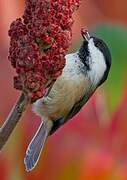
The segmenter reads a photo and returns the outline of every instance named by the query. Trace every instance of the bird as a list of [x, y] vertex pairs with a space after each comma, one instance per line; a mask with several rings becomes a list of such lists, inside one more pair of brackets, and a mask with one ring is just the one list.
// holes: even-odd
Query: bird
[[36, 101], [33, 105], [33, 111], [43, 119], [35, 135], [28, 146], [24, 160], [25, 167], [27, 172], [31, 171], [37, 164], [46, 141], [48, 136], [52, 135], [55, 131], [77, 114], [86, 103], [93, 94], [97, 88], [105, 82], [108, 77], [111, 65], [112, 60], [110, 51], [107, 44], [101, 39], [97, 37], [89, 35], [89, 31], [82, 27], [81, 32], [83, 39], [82, 43], [80, 47], [76, 52], [65, 55], [66, 60], [66, 64], [61, 75], [57, 79], [52, 86], [44, 96]]

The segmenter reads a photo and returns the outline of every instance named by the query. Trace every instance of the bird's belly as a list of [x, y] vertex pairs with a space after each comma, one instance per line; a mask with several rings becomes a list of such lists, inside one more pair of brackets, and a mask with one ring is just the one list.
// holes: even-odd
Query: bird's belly
[[83, 96], [85, 92], [85, 87], [87, 87], [87, 82], [83, 75], [79, 76], [81, 77], [78, 77], [78, 80], [75, 79], [76, 77], [71, 80], [67, 78], [62, 77], [58, 78], [58, 79], [53, 86], [53, 87], [48, 95], [37, 102], [35, 108], [34, 106], [34, 111], [38, 114], [45, 117], [45, 116], [53, 120], [66, 116], [72, 108], [76, 102], [78, 102]]

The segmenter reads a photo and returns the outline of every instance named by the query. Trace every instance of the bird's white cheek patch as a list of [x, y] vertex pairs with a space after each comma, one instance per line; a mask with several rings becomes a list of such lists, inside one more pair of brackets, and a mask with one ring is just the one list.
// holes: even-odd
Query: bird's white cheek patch
[[93, 40], [94, 39], [91, 39], [88, 46], [90, 54], [90, 70], [91, 68], [90, 72], [90, 76], [91, 80], [95, 83], [98, 83], [102, 78], [106, 69], [106, 66], [104, 57], [101, 51], [96, 47], [95, 46]]

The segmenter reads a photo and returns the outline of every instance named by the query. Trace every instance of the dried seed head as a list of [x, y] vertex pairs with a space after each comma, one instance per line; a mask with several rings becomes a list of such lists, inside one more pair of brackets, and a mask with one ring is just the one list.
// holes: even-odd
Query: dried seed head
[[48, 82], [56, 79], [60, 75], [65, 64], [65, 55], [69, 47], [71, 41], [72, 33], [71, 29], [73, 22], [72, 15], [74, 11], [79, 6], [80, 0], [26, 0], [26, 5], [25, 9], [24, 14], [21, 18], [15, 20], [10, 26], [9, 35], [11, 39], [10, 44], [9, 55], [9, 59], [11, 62], [12, 66], [16, 69], [17, 75], [14, 79], [14, 88], [27, 92], [30, 97], [32, 102], [39, 98], [43, 96], [47, 87]]

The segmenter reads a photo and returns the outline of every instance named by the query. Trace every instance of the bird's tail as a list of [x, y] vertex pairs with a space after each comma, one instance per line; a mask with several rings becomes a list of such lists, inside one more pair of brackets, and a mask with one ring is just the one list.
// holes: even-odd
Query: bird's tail
[[42, 151], [47, 138], [49, 134], [53, 124], [52, 121], [48, 120], [44, 121], [43, 121], [39, 127], [38, 130], [33, 138], [30, 143], [27, 149], [26, 154], [24, 159], [24, 163], [26, 167], [26, 169], [27, 171], [31, 171], [36, 165], [39, 159], [40, 155]]

